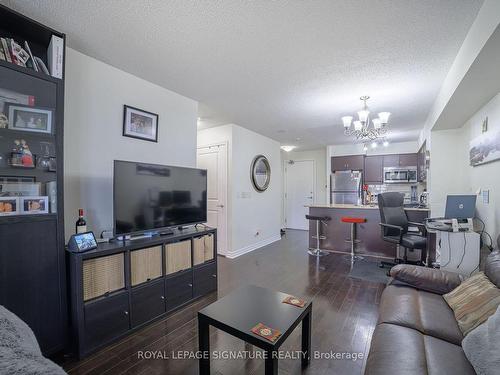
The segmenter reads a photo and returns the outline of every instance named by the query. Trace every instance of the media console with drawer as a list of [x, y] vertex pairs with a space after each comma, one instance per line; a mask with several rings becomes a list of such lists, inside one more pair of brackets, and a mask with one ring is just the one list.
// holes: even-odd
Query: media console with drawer
[[171, 236], [147, 238], [131, 241], [100, 244], [97, 249], [82, 253], [73, 253], [68, 251], [69, 257], [71, 288], [71, 325], [75, 342], [75, 353], [81, 358], [127, 334], [202, 296], [217, 290], [216, 230], [191, 228], [181, 231], [176, 230]]

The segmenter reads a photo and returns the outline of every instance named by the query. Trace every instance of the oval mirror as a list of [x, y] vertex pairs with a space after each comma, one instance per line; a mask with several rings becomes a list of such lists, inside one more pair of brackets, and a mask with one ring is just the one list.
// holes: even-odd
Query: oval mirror
[[268, 187], [270, 182], [271, 170], [269, 162], [267, 158], [262, 155], [257, 155], [253, 160], [251, 167], [251, 180], [254, 187], [258, 192], [264, 192]]

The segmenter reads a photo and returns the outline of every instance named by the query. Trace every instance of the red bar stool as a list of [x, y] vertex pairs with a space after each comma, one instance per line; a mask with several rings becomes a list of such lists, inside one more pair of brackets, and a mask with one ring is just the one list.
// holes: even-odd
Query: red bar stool
[[355, 254], [355, 244], [361, 242], [360, 240], [356, 239], [356, 224], [359, 224], [367, 222], [366, 218], [354, 217], [342, 217], [340, 222], [349, 223], [351, 224], [351, 237], [350, 239], [346, 239], [346, 243], [347, 242], [351, 243], [351, 259], [352, 261], [360, 259], [363, 259], [363, 257]]

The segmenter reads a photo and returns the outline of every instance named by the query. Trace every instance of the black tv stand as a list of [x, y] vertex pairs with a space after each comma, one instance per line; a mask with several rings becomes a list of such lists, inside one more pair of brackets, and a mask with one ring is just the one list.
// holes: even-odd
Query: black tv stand
[[73, 253], [68, 250], [71, 302], [72, 339], [73, 351], [78, 358], [82, 358], [109, 344], [158, 320], [201, 297], [217, 291], [217, 234], [214, 228], [198, 229], [191, 227], [180, 232], [173, 228], [173, 235], [166, 237], [157, 236], [109, 243], [100, 243], [97, 248], [83, 253]]

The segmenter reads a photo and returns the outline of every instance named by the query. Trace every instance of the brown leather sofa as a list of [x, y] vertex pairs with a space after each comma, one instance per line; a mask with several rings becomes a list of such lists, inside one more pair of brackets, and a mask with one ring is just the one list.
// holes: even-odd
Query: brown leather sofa
[[[461, 348], [462, 335], [453, 313], [442, 296], [460, 284], [464, 278], [455, 273], [409, 265], [398, 265], [391, 269], [392, 280], [383, 292], [379, 308], [379, 319], [371, 341], [371, 346], [365, 370], [365, 375], [387, 375], [396, 374], [400, 375], [417, 374], [476, 374]], [[490, 254], [486, 260], [484, 273], [496, 286], [500, 288], [500, 253], [497, 251]]]

